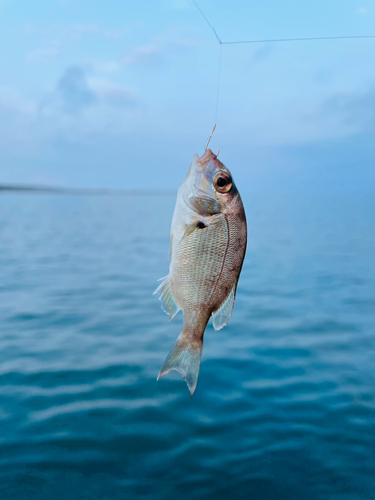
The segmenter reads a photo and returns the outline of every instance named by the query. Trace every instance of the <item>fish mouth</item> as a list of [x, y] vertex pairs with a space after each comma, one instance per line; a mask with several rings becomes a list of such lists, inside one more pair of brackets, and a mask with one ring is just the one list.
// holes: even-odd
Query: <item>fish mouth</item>
[[212, 160], [213, 164], [213, 168], [216, 169], [220, 169], [220, 170], [225, 168], [223, 164], [212, 151], [213, 150], [207, 149], [204, 154], [200, 157], [199, 158], [197, 162], [203, 168], [207, 166]]

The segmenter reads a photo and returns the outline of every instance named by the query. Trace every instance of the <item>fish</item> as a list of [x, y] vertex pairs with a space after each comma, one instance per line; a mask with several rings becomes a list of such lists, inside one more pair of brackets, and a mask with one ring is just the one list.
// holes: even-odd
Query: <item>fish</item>
[[185, 179], [179, 189], [172, 221], [170, 240], [170, 264], [169, 273], [154, 292], [160, 294], [159, 299], [162, 304], [162, 309], [169, 315], [170, 321], [181, 309], [183, 313], [183, 328], [172, 350], [166, 359], [158, 375], [157, 380], [172, 370], [178, 371], [184, 379], [192, 396], [196, 388], [200, 367], [203, 348], [203, 339], [207, 324], [212, 316], [214, 329], [219, 330], [227, 325], [233, 310], [238, 282], [245, 255], [247, 242], [247, 227], [244, 207], [231, 173], [212, 151], [206, 147], [202, 157], [195, 153]]

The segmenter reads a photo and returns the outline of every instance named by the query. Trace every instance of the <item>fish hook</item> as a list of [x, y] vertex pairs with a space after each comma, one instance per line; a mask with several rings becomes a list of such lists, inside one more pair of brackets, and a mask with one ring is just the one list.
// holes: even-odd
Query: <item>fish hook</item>
[[216, 123], [213, 128], [210, 136], [209, 137], [205, 147], [205, 151], [207, 151], [208, 146], [215, 130], [216, 128]]

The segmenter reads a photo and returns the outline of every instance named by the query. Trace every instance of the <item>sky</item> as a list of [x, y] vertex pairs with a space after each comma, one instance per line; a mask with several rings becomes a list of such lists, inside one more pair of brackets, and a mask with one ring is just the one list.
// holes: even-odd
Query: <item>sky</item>
[[[180, 185], [195, 152], [201, 155], [215, 121], [220, 46], [191, 0], [106, 1], [96, 0], [0, 0], [0, 184], [27, 184], [84, 188], [175, 189]], [[221, 71], [217, 126], [211, 145], [215, 152], [220, 147], [220, 158], [232, 172], [237, 184], [249, 190], [374, 190], [375, 183], [375, 39], [345, 40], [222, 46]], [[234, 0], [198, 0], [199, 5], [223, 41], [257, 39], [375, 34], [375, 0], [318, 0], [311, 2], [268, 0], [257, 2]]]

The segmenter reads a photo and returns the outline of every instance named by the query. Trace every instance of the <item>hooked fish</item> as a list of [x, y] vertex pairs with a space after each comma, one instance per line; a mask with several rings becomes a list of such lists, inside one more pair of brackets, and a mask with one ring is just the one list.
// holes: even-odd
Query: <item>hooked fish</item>
[[183, 312], [183, 328], [173, 348], [159, 372], [158, 379], [173, 369], [181, 373], [192, 395], [196, 389], [203, 348], [203, 337], [208, 321], [212, 315], [214, 329], [219, 330], [227, 325], [233, 310], [237, 285], [246, 250], [247, 236], [246, 218], [242, 201], [230, 172], [211, 150], [207, 148], [202, 157], [195, 155], [183, 183], [179, 189], [171, 227], [170, 262], [169, 273], [154, 293], [159, 292], [163, 310], [173, 318], [181, 308]]

